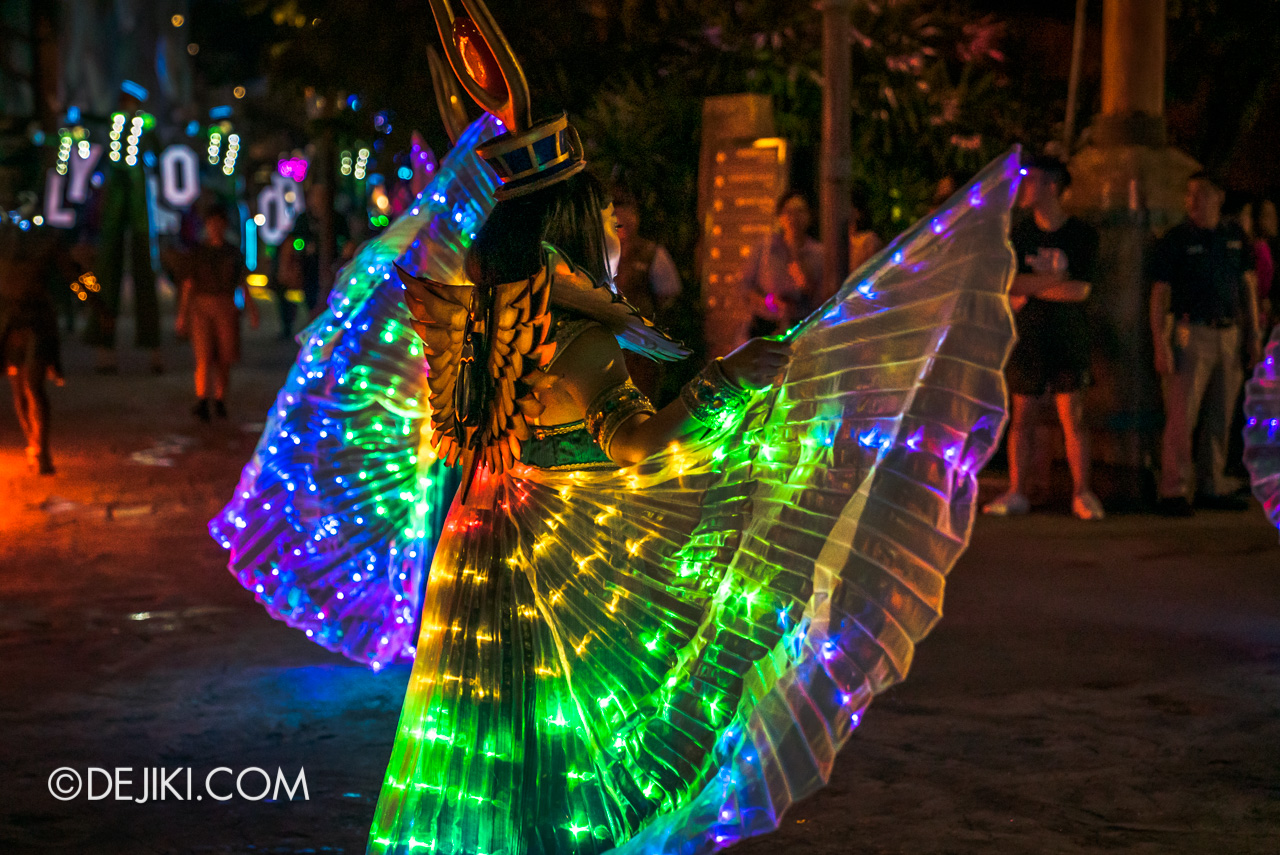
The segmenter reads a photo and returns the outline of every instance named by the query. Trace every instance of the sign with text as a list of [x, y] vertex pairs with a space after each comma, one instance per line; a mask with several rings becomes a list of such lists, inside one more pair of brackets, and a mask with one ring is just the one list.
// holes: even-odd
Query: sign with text
[[776, 201], [787, 191], [788, 166], [786, 140], [772, 137], [729, 141], [715, 149], [712, 159], [708, 201], [703, 220], [702, 294], [708, 321], [708, 348], [713, 355], [727, 352], [743, 334], [750, 321], [750, 306], [742, 287], [742, 273], [752, 254], [758, 251], [774, 225]]

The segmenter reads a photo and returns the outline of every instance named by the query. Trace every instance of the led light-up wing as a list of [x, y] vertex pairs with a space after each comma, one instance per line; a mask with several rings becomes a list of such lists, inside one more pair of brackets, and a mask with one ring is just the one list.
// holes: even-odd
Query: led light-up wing
[[1280, 528], [1280, 324], [1273, 331], [1263, 359], [1255, 367], [1253, 378], [1247, 383], [1245, 410], [1247, 419], [1244, 435], [1245, 446], [1244, 461], [1251, 477], [1252, 489], [1272, 524]]

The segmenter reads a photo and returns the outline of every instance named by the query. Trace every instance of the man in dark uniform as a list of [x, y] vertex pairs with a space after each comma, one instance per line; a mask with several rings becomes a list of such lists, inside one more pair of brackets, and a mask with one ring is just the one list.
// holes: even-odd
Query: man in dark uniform
[[1090, 382], [1090, 340], [1084, 305], [1097, 272], [1098, 234], [1080, 219], [1066, 215], [1060, 199], [1071, 178], [1063, 162], [1050, 157], [1037, 157], [1026, 163], [1018, 205], [1029, 214], [1012, 229], [1011, 238], [1019, 268], [1010, 291], [1019, 339], [1007, 365], [1007, 381], [1013, 396], [1012, 417], [1008, 435], [1010, 490], [984, 507], [986, 513], [998, 515], [1025, 514], [1031, 507], [1024, 490], [1033, 455], [1034, 421], [1032, 414], [1037, 400], [1051, 395], [1063, 429], [1065, 450], [1074, 485], [1072, 513], [1082, 520], [1099, 520], [1105, 512], [1091, 489], [1089, 447], [1083, 421], [1083, 391]]
[[1192, 436], [1199, 422], [1208, 451], [1199, 455], [1197, 505], [1213, 509], [1244, 510], [1248, 502], [1232, 495], [1232, 486], [1224, 474], [1232, 407], [1242, 380], [1241, 351], [1242, 339], [1250, 364], [1260, 358], [1262, 343], [1257, 311], [1254, 251], [1240, 227], [1220, 217], [1224, 196], [1221, 186], [1204, 172], [1190, 178], [1186, 199], [1187, 220], [1170, 230], [1156, 246], [1153, 258], [1150, 316], [1156, 371], [1161, 376], [1166, 420], [1162, 445], [1159, 511], [1168, 516], [1189, 516], [1194, 512], [1188, 499], [1193, 483]]

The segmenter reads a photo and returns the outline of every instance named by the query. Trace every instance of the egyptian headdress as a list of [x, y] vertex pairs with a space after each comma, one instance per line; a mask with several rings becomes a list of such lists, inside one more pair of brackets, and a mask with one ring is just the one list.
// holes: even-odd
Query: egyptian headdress
[[[476, 469], [483, 463], [494, 475], [508, 471], [521, 458], [522, 444], [530, 438], [529, 421], [543, 410], [523, 380], [528, 372], [548, 366], [555, 355], [555, 344], [550, 338], [552, 305], [563, 308], [601, 324], [616, 336], [621, 345], [655, 359], [679, 359], [689, 352], [660, 332], [623, 299], [610, 280], [596, 281], [557, 248], [547, 244], [539, 271], [526, 279], [484, 288], [469, 282], [447, 283], [401, 274], [406, 290], [406, 301], [427, 352], [435, 450], [450, 465], [461, 463], [464, 501]], [[565, 114], [534, 122], [525, 74], [487, 8], [478, 0], [460, 0], [463, 11], [456, 13], [449, 0], [432, 0], [431, 6], [449, 62], [466, 92], [507, 131], [477, 148], [477, 154], [494, 171], [500, 183], [494, 195], [497, 202], [528, 196], [571, 178], [587, 167], [580, 138]]]

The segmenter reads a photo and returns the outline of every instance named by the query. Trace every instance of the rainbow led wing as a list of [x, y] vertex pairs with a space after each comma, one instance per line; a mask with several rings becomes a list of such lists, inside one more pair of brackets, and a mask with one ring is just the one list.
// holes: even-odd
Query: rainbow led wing
[[465, 250], [493, 203], [493, 175], [472, 152], [477, 143], [497, 133], [497, 122], [487, 117], [470, 126], [413, 207], [359, 253], [343, 271], [330, 296], [328, 309], [302, 335], [299, 357], [275, 403], [255, 454], [244, 470], [232, 502], [210, 524], [211, 535], [230, 552], [230, 570], [273, 616], [303, 631], [316, 642], [375, 668], [412, 657], [425, 575], [457, 480], [455, 474], [436, 461], [424, 434], [429, 428], [424, 355], [409, 322], [393, 264], [445, 281], [460, 281]]
[[479, 476], [470, 503], [452, 508], [429, 578], [418, 652], [368, 847], [371, 853], [705, 853], [776, 827], [785, 809], [826, 782], [837, 753], [874, 695], [907, 674], [917, 644], [939, 619], [945, 578], [967, 543], [975, 511], [978, 472], [993, 450], [1006, 417], [1003, 366], [1014, 337], [1006, 293], [1015, 265], [1006, 237], [1018, 173], [1017, 151], [991, 166], [936, 216], [920, 224], [856, 274], [825, 307], [793, 332], [795, 357], [783, 386], [759, 397], [719, 428], [624, 471], [553, 471], [517, 467], [511, 477]]
[[1273, 525], [1280, 527], [1280, 324], [1273, 330], [1263, 358], [1255, 367], [1253, 378], [1247, 383], [1245, 408], [1246, 418], [1244, 460], [1250, 474], [1254, 494], [1262, 504], [1267, 517]]

